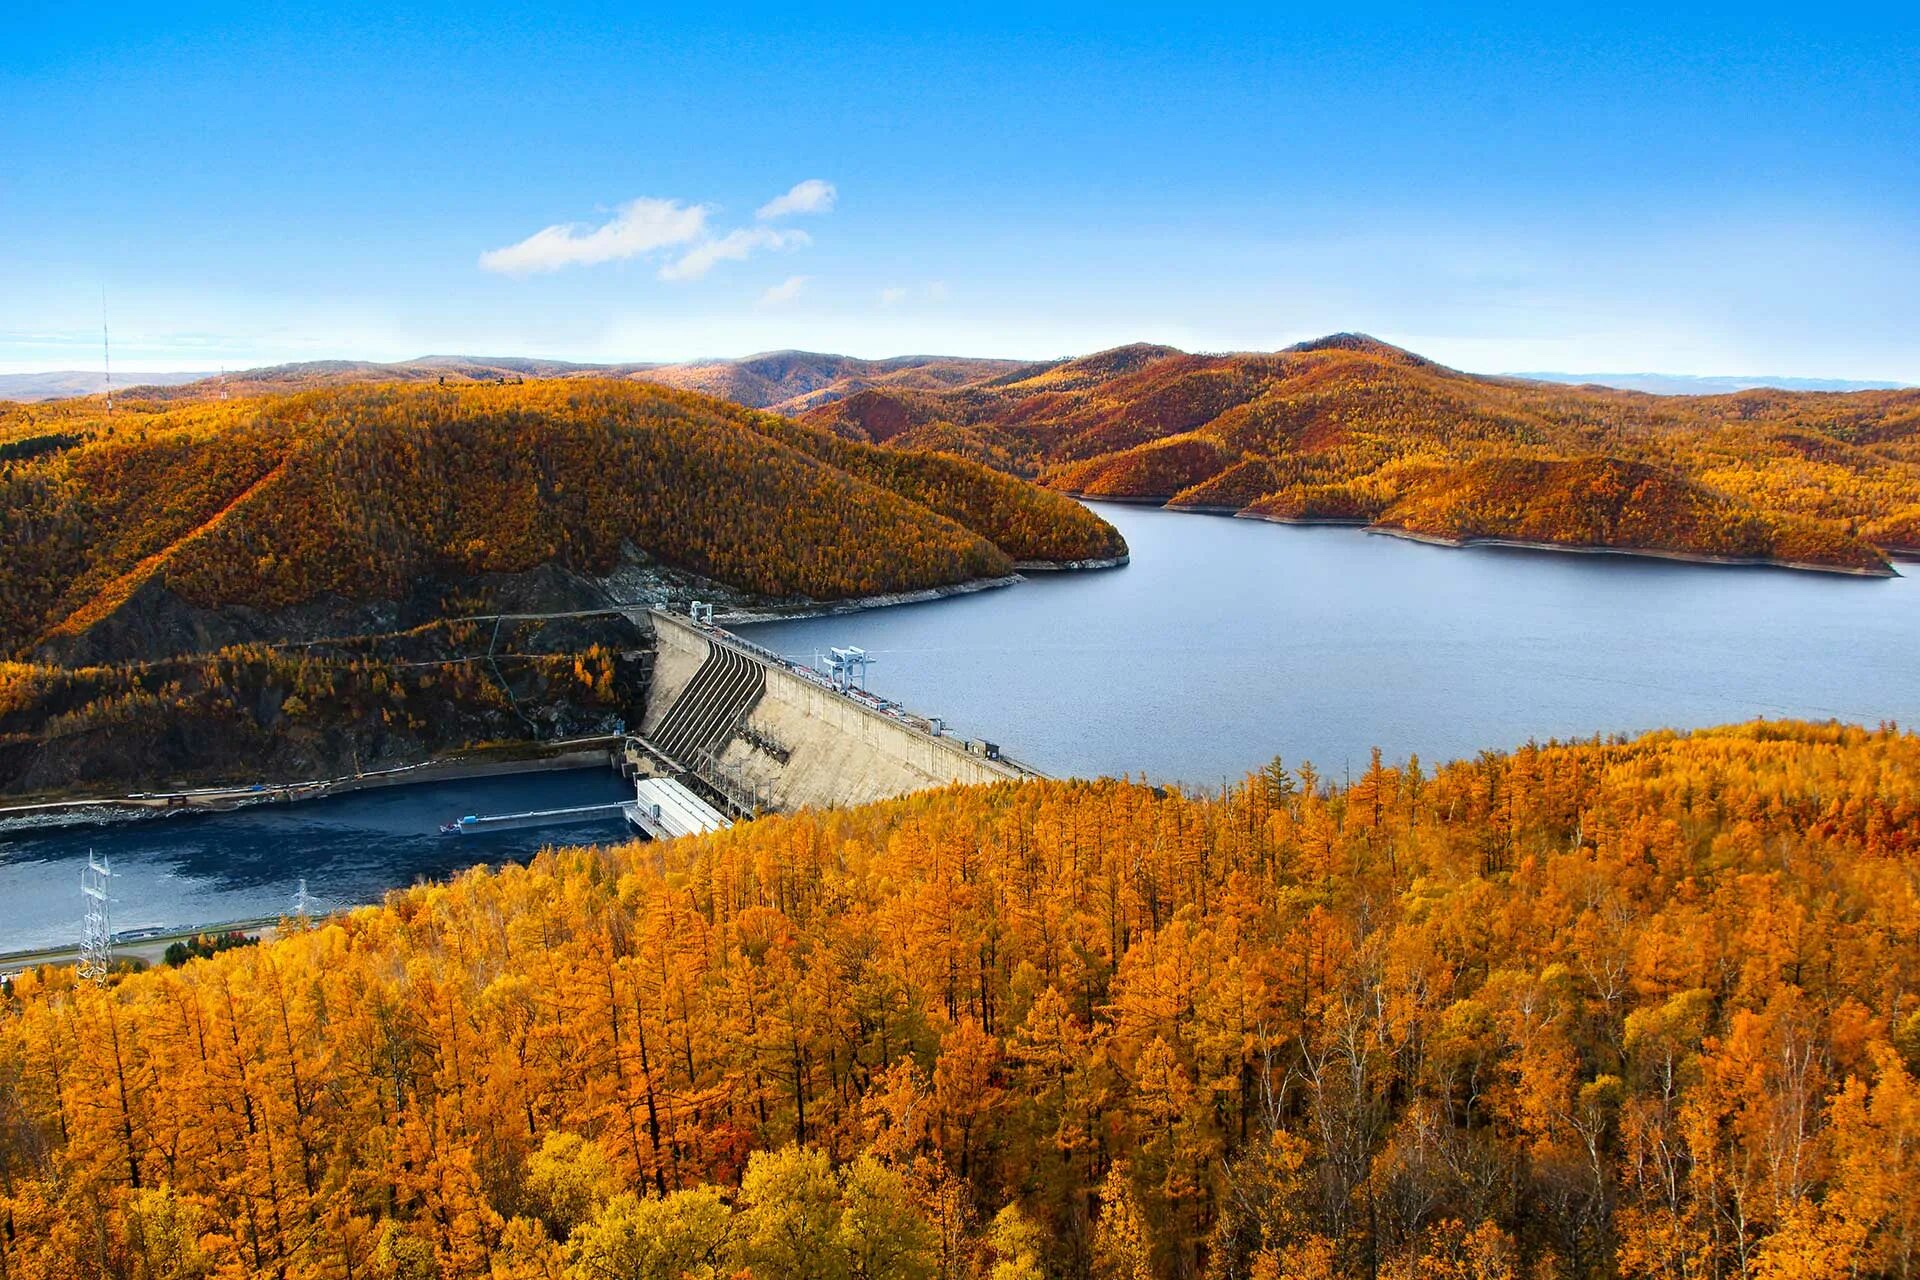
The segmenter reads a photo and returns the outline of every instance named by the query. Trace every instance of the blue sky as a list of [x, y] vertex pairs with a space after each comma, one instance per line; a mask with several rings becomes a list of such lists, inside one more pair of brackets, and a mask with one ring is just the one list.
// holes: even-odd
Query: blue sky
[[[1203, 350], [1267, 348], [1341, 329], [1365, 330], [1470, 370], [1652, 370], [1920, 380], [1920, 17], [1834, 5], [1776, 15], [1750, 6], [1564, 13], [1334, 3], [1237, 10], [969, 8], [948, 18], [845, 6], [701, 12], [636, 5], [58, 5], [9, 5], [0, 42], [0, 371], [96, 366], [103, 287], [123, 369], [206, 369], [329, 357], [393, 359], [438, 352], [656, 361], [794, 347], [874, 355], [921, 352], [1045, 357], [1147, 339]], [[787, 211], [762, 209], [803, 183]]]

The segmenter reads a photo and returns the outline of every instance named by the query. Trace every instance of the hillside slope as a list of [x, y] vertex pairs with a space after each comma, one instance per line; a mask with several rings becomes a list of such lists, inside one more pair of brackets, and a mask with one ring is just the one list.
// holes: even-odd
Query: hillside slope
[[651, 638], [643, 627], [617, 616], [492, 624], [439, 622], [394, 635], [365, 635], [295, 646], [237, 645], [209, 653], [82, 667], [0, 662], [0, 793], [50, 795], [75, 790], [124, 794], [243, 782], [289, 782], [334, 777], [477, 752], [515, 754], [510, 744], [612, 735], [641, 716], [648, 696]]
[[[828, 600], [941, 586], [1008, 573], [1015, 560], [1100, 559], [1125, 551], [1114, 531], [1075, 503], [992, 471], [951, 459], [907, 459], [703, 397], [619, 382], [557, 380], [509, 386], [359, 387], [142, 414], [124, 407], [112, 420], [74, 416], [14, 425], [12, 442], [72, 441], [10, 462], [0, 477], [0, 543], [17, 550], [0, 569], [0, 644], [17, 653], [53, 646], [66, 653], [138, 595], [160, 593], [195, 610], [278, 614], [320, 601], [399, 601], [417, 594], [423, 581], [452, 584], [480, 575], [520, 575], [546, 564], [598, 579], [639, 555], [761, 598]], [[94, 660], [160, 656], [151, 650], [93, 652]]]
[[[1830, 524], [1799, 517], [1771, 518], [1688, 479], [1648, 465], [1605, 458], [1554, 460], [1507, 456], [1478, 459], [1414, 485], [1374, 521], [1377, 528], [1447, 543], [1501, 540], [1524, 545], [1614, 548], [1740, 563], [1762, 563], [1875, 572], [1884, 568], [1883, 558]], [[1264, 514], [1273, 508], [1258, 502], [1249, 510]]]
[[[948, 451], [1079, 494], [1286, 519], [1339, 520], [1426, 529], [1460, 541], [1500, 539], [1724, 557], [1731, 544], [1769, 548], [1756, 557], [1856, 573], [1888, 573], [1887, 553], [1920, 554], [1920, 390], [1828, 394], [1758, 391], [1722, 396], [1671, 397], [1466, 375], [1363, 335], [1339, 335], [1279, 352], [1202, 356], [1149, 346], [1126, 347], [948, 391], [868, 389], [812, 411], [805, 419], [847, 437], [899, 449]], [[1621, 519], [1608, 484], [1547, 482], [1583, 470], [1591, 477], [1634, 475], [1636, 487], [1661, 498], [1638, 519]], [[1539, 482], [1520, 504], [1503, 490], [1530, 477]]]
[[[647, 680], [628, 658], [651, 642], [608, 607], [703, 599], [727, 605], [795, 605], [954, 587], [1034, 568], [1116, 562], [1127, 549], [1115, 530], [1072, 499], [958, 458], [897, 454], [706, 397], [630, 382], [558, 378], [510, 385], [376, 385], [173, 406], [124, 400], [110, 419], [83, 400], [0, 412], [0, 655], [17, 661], [0, 667], [0, 791], [51, 791], [85, 785], [153, 785], [162, 780], [256, 780], [270, 766], [289, 779], [406, 762], [477, 744], [607, 733], [640, 720]], [[584, 612], [598, 619], [525, 645], [492, 615]], [[438, 623], [485, 618], [441, 635]]]
[[401, 1277], [974, 1277], [1334, 1277], [1612, 1280], [1616, 1276], [1908, 1276], [1920, 1216], [1920, 920], [1911, 877], [1920, 833], [1920, 738], [1832, 726], [1760, 724], [1693, 734], [1528, 749], [1427, 770], [1374, 763], [1342, 790], [1276, 763], [1212, 798], [1105, 780], [951, 789], [867, 808], [762, 820], [686, 843], [544, 853], [527, 866], [475, 871], [254, 947], [92, 988], [59, 971], [22, 976], [0, 1007], [0, 1275], [234, 1275]]

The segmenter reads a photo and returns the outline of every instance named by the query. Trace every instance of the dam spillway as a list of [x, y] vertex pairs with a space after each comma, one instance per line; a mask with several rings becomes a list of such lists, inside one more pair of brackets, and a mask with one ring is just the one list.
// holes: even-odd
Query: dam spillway
[[775, 811], [866, 803], [952, 783], [989, 783], [1035, 776], [1017, 762], [938, 732], [936, 724], [832, 685], [826, 677], [716, 627], [660, 611], [651, 612], [657, 649], [641, 738], [659, 754], [723, 792]]
[[709, 642], [708, 654], [663, 716], [649, 728], [648, 738], [669, 757], [689, 765], [712, 758], [722, 750], [743, 719], [757, 703], [764, 690], [766, 666], [734, 645]]

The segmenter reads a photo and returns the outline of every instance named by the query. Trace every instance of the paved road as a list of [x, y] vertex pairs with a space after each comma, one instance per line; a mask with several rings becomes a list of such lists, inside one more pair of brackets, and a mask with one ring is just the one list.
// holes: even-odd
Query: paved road
[[[237, 930], [251, 935], [256, 934], [264, 941], [275, 937], [281, 916], [208, 925], [153, 935], [116, 943], [112, 950], [113, 959], [139, 959], [151, 966], [161, 963], [168, 945], [201, 934], [219, 934]], [[71, 965], [79, 960], [79, 947], [64, 947], [44, 950], [0, 954], [0, 978], [43, 965]]]

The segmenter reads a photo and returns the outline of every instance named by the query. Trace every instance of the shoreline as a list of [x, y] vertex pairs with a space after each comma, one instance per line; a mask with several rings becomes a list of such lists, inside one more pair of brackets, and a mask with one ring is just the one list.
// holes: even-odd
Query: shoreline
[[1682, 563], [1732, 567], [1771, 568], [1863, 578], [1886, 579], [1904, 576], [1894, 569], [1869, 569], [1758, 557], [1741, 557], [1647, 548], [1584, 546], [1490, 536], [1453, 538], [1367, 523], [1365, 533], [1451, 549], [1490, 547], [1587, 555], [1608, 555], [1663, 560]]
[[1029, 560], [1015, 561], [1015, 573], [997, 577], [974, 579], [944, 586], [836, 601], [717, 610], [713, 618], [716, 625], [725, 626], [829, 617], [903, 605], [918, 604], [1017, 585], [1031, 573], [1062, 573], [1104, 570], [1123, 567], [1130, 563], [1130, 553], [1112, 557], [1062, 561]]
[[372, 790], [483, 777], [608, 767], [612, 747], [590, 747], [581, 743], [615, 741], [595, 738], [554, 745], [572, 749], [513, 759], [443, 757], [372, 773], [328, 779], [206, 787], [190, 790], [36, 801], [0, 806], [0, 837], [74, 828], [157, 820], [177, 815], [201, 815], [228, 812], [269, 804], [296, 804]]
[[835, 601], [797, 603], [792, 605], [774, 605], [714, 611], [714, 625], [725, 626], [835, 616], [900, 605], [919, 603], [1012, 586], [1024, 580], [1021, 574], [1013, 573], [993, 578], [972, 579], [944, 586]]
[[971, 579], [947, 585], [833, 601], [818, 601], [781, 605], [753, 606], [714, 611], [715, 625], [727, 626], [828, 617], [939, 600], [1018, 585], [1030, 573], [1061, 573], [1104, 570], [1126, 566], [1131, 561], [1129, 553], [1118, 556], [1065, 561], [1023, 560], [1014, 562], [1015, 572], [995, 577]]
[[[1491, 547], [1585, 555], [1613, 555], [1712, 566], [1780, 569], [1860, 578], [1885, 579], [1905, 576], [1896, 568], [1872, 569], [1758, 557], [1741, 557], [1637, 547], [1584, 546], [1495, 536], [1452, 538], [1380, 525], [1361, 517], [1282, 517], [1219, 504], [1178, 505], [1149, 498], [1091, 498], [1085, 500], [1143, 505], [1158, 505], [1159, 509], [1182, 514], [1229, 515], [1233, 518], [1300, 527], [1357, 527], [1368, 533], [1451, 549]], [[1885, 550], [1890, 561], [1920, 562], [1920, 549], [1890, 548]]]
[[1244, 509], [1234, 513], [1234, 518], [1244, 519], [1287, 526], [1308, 527], [1345, 527], [1370, 528], [1370, 521], [1360, 517], [1290, 517], [1254, 512]]
[[1165, 497], [1147, 496], [1109, 496], [1062, 489], [1053, 491], [1075, 500], [1085, 502], [1104, 502], [1122, 504], [1168, 507], [1173, 495]]
[[1035, 573], [1059, 573], [1103, 570], [1128, 566], [1130, 562], [1130, 552], [1117, 556], [1063, 561], [1030, 560], [1016, 562], [1015, 566], [1018, 574]]

